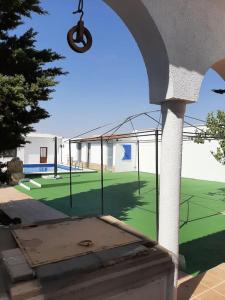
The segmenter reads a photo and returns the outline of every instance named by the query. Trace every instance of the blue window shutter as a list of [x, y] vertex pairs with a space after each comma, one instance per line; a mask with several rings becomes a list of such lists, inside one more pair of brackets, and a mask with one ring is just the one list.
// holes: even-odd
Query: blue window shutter
[[128, 144], [124, 144], [123, 147], [124, 152], [124, 156], [123, 156], [122, 160], [131, 160], [131, 145]]

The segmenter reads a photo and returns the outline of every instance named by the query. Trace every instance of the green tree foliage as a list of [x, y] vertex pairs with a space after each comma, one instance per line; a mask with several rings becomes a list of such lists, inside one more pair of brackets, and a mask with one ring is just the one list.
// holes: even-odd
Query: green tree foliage
[[65, 74], [62, 69], [52, 66], [52, 63], [63, 58], [63, 57], [50, 49], [37, 50], [35, 46], [36, 38], [37, 33], [31, 28], [19, 36], [13, 33], [13, 30], [23, 23], [25, 17], [31, 17], [32, 12], [41, 15], [47, 14], [40, 6], [40, 0], [0, 0], [0, 152], [18, 147], [25, 144], [25, 135], [34, 130], [32, 124], [39, 122], [42, 119], [49, 117], [48, 112], [40, 106], [40, 101], [47, 101], [51, 99], [50, 94], [54, 91], [54, 87], [57, 83], [57, 76]]
[[218, 110], [216, 113], [212, 112], [208, 114], [206, 124], [206, 128], [203, 132], [199, 133], [198, 134], [197, 138], [195, 140], [196, 143], [204, 143], [206, 139], [214, 139], [218, 140], [218, 146], [216, 150], [211, 152], [217, 161], [224, 165], [225, 165], [225, 111]]

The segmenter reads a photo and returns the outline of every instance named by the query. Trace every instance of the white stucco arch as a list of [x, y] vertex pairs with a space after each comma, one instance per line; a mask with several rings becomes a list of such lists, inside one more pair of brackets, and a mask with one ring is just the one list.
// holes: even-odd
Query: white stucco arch
[[224, 81], [225, 79], [225, 52], [224, 54], [224, 58], [214, 63], [211, 67]]
[[150, 90], [150, 99], [166, 99], [169, 81], [169, 62], [165, 45], [158, 29], [144, 4], [140, 1], [132, 0], [125, 1], [109, 0], [104, 0], [120, 17], [124, 22], [133, 36], [140, 50], [143, 57], [148, 75]]
[[197, 101], [203, 80], [206, 72], [211, 66], [225, 81], [225, 39], [223, 34], [225, 26], [225, 0], [103, 0], [118, 14], [127, 26], [137, 43], [143, 57], [148, 74], [150, 89], [150, 103], [161, 104], [163, 128], [161, 150], [160, 191], [159, 216], [159, 243], [170, 251], [175, 263], [174, 287], [172, 297], [167, 298], [176, 300], [179, 251], [179, 209], [182, 154], [182, 137], [184, 116], [187, 103], [193, 103]]
[[179, 0], [103, 0], [121, 17], [134, 37], [139, 47], [145, 62], [151, 88], [150, 91], [150, 102], [155, 104], [174, 99], [189, 102], [193, 102], [197, 101], [204, 76], [208, 69], [224, 57], [225, 45], [225, 39], [222, 34], [225, 27], [225, 0], [188, 0], [190, 1]]

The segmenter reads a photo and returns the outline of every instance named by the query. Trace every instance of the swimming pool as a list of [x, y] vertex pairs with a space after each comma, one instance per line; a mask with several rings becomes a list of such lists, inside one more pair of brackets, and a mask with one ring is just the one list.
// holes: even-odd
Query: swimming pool
[[[54, 164], [24, 164], [23, 167], [23, 172], [25, 175], [28, 174], [44, 174], [48, 173], [49, 174], [53, 174], [54, 172]], [[59, 164], [57, 166], [57, 172], [60, 173], [68, 173], [70, 170], [69, 166], [66, 166]], [[72, 167], [72, 172], [81, 171], [82, 169], [78, 167]]]

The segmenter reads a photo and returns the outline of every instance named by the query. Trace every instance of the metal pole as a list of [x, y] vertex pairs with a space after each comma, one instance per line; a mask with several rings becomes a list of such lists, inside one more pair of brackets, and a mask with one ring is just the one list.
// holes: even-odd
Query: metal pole
[[139, 143], [139, 139], [137, 142], [137, 149], [138, 163], [138, 185], [139, 197], [140, 195], [140, 154]]
[[155, 176], [156, 194], [156, 234], [157, 240], [158, 242], [159, 225], [159, 169], [158, 162], [159, 164], [158, 153], [158, 141], [159, 133], [157, 128], [155, 131], [155, 172], [156, 172]]
[[62, 144], [60, 145], [61, 153], [61, 165], [62, 163]]
[[104, 215], [104, 185], [102, 184], [104, 184], [103, 180], [104, 182], [103, 166], [103, 136], [101, 136], [101, 214]]
[[69, 140], [69, 160], [70, 176], [70, 205], [71, 209], [73, 205], [72, 192], [72, 164], [71, 149], [71, 140]]
[[54, 140], [54, 147], [55, 145], [54, 149], [55, 147], [54, 152], [54, 176], [56, 179], [57, 175], [57, 160], [58, 162], [57, 153], [57, 137], [55, 137]]

